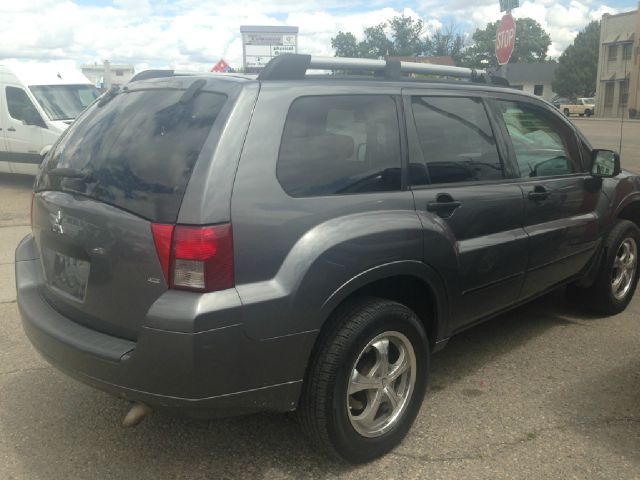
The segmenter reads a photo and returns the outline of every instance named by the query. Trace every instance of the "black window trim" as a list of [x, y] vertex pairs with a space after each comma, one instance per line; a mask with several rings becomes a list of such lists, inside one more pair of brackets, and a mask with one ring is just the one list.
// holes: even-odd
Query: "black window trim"
[[[492, 96], [491, 92], [480, 90], [446, 89], [421, 88], [414, 87], [401, 89], [405, 114], [404, 119], [407, 125], [409, 162], [417, 162], [426, 164], [423, 153], [419, 145], [419, 141], [415, 119], [413, 113], [411, 102], [412, 97], [420, 96], [425, 97], [475, 98], [480, 100], [485, 110], [495, 140], [499, 158], [502, 165], [504, 178], [492, 180], [484, 180], [460, 182], [440, 183], [435, 184], [430, 182], [422, 185], [407, 185], [410, 190], [422, 190], [460, 186], [497, 185], [508, 183], [512, 183], [518, 179], [510, 158], [509, 152], [502, 129], [490, 100]], [[429, 177], [429, 171], [427, 167], [427, 174]]]
[[[366, 92], [356, 93], [335, 92], [315, 93], [300, 95], [291, 98], [282, 125], [276, 159], [276, 165], [275, 174], [278, 186], [287, 197], [298, 200], [311, 199], [373, 195], [390, 195], [409, 190], [407, 167], [409, 160], [409, 151], [407, 145], [407, 130], [404, 117], [404, 110], [400, 93], [380, 92], [371, 90]], [[293, 104], [298, 100], [304, 98], [329, 97], [338, 97], [340, 96], [346, 97], [365, 96], [380, 96], [390, 98], [393, 100], [395, 108], [399, 135], [399, 142], [401, 177], [401, 182], [400, 189], [388, 191], [348, 193], [339, 193], [316, 195], [293, 195], [286, 190], [279, 176], [277, 166], [280, 156], [284, 137], [286, 122]]]

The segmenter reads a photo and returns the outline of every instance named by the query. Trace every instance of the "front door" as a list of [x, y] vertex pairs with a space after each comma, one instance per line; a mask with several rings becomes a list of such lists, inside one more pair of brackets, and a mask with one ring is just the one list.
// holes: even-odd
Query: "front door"
[[[11, 172], [9, 165], [9, 158], [8, 147], [6, 139], [7, 118], [4, 95], [0, 94], [0, 173], [7, 173]], [[0, 74], [0, 88], [2, 88], [2, 77]]]
[[496, 115], [503, 119], [511, 143], [510, 150], [517, 166], [525, 204], [525, 229], [529, 237], [529, 262], [521, 296], [522, 300], [532, 296], [579, 273], [585, 266], [594, 253], [598, 243], [598, 227], [595, 211], [602, 194], [599, 181], [591, 178], [582, 164], [575, 133], [562, 117], [533, 102], [514, 100], [495, 100]]
[[44, 146], [43, 139], [43, 132], [47, 127], [38, 111], [25, 91], [21, 86], [8, 84], [3, 87], [4, 106], [6, 115], [6, 129], [4, 129], [9, 153], [9, 160], [12, 171], [19, 173], [36, 173], [42, 158], [40, 152]]
[[452, 326], [454, 331], [474, 321], [503, 309], [516, 301], [527, 263], [527, 237], [522, 225], [523, 205], [522, 191], [503, 160], [506, 150], [494, 134], [485, 99], [444, 92], [438, 95], [417, 90], [405, 91], [404, 102], [407, 117], [410, 158], [408, 172], [417, 210], [424, 227], [424, 259], [446, 277], [446, 283], [451, 287], [449, 292]]

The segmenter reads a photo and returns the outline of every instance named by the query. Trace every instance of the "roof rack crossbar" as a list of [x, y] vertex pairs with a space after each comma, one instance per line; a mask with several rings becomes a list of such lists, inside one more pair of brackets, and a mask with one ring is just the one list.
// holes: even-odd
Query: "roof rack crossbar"
[[473, 81], [483, 81], [489, 77], [486, 71], [460, 67], [413, 62], [356, 58], [330, 57], [315, 56], [298, 54], [283, 54], [271, 60], [259, 75], [259, 80], [272, 80], [299, 79], [303, 78], [307, 70], [337, 70], [360, 71], [371, 71], [387, 78], [397, 78], [402, 74], [422, 74], [443, 76], [459, 78], [467, 78]]

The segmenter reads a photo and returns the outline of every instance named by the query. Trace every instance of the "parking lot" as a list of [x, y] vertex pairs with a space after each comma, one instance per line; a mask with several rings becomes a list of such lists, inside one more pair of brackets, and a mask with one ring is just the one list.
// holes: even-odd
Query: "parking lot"
[[[336, 462], [315, 451], [302, 435], [291, 415], [263, 414], [213, 421], [189, 420], [156, 413], [133, 430], [119, 426], [128, 408], [127, 403], [70, 380], [38, 357], [22, 332], [15, 298], [13, 254], [17, 242], [29, 232], [29, 206], [32, 177], [0, 175], [0, 479], [143, 479], [294, 478], [397, 479], [604, 478], [619, 479], [640, 478], [640, 297], [636, 297], [624, 314], [601, 319], [566, 301], [561, 290], [454, 337], [446, 349], [434, 356], [428, 394], [414, 427], [400, 447], [386, 457], [365, 466], [353, 467]], [[598, 148], [617, 147], [619, 122], [590, 119], [573, 119]], [[640, 172], [640, 123], [626, 124], [623, 165]]]

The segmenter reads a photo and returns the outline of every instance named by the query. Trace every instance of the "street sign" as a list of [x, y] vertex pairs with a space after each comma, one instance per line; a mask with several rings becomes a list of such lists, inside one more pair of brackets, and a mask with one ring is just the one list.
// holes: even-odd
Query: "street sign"
[[516, 38], [516, 25], [511, 15], [507, 13], [502, 19], [500, 24], [497, 29], [496, 38], [496, 55], [499, 65], [504, 65], [508, 63], [514, 50]]
[[519, 7], [519, 0], [500, 0], [500, 10], [501, 12], [505, 12], [505, 11], [509, 12], [514, 9]]
[[230, 66], [226, 63], [224, 59], [221, 59], [212, 67], [211, 72], [224, 73], [229, 72], [232, 70]]

